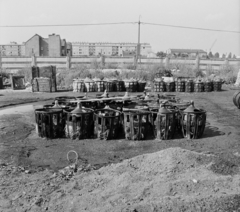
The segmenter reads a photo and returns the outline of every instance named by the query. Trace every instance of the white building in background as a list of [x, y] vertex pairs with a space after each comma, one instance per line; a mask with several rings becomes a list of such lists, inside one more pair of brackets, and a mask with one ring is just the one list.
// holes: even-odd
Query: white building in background
[[0, 55], [5, 56], [25, 56], [25, 45], [23, 44], [18, 44], [15, 42], [10, 42], [10, 44], [0, 45]]
[[[137, 43], [117, 43], [99, 42], [95, 43], [91, 42], [73, 42], [72, 45], [72, 56], [97, 56], [101, 55], [112, 56], [132, 56], [136, 55], [137, 49]], [[149, 43], [141, 43], [141, 48], [140, 53], [143, 57], [147, 57], [148, 53], [152, 51]]]

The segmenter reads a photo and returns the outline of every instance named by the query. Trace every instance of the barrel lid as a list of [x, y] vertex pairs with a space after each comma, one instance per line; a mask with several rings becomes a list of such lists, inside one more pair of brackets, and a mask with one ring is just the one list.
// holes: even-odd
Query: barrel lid
[[100, 78], [95, 77], [91, 80], [96, 81], [103, 81], [101, 80], [100, 79]]
[[187, 107], [184, 111], [184, 112], [191, 113], [196, 112], [196, 109], [194, 105], [194, 101], [191, 101], [191, 105]]
[[73, 114], [86, 113], [86, 111], [82, 109], [82, 106], [80, 102], [77, 102], [77, 107], [72, 111], [70, 112]]
[[84, 80], [84, 82], [95, 82], [93, 80], [88, 77], [87, 76]]
[[160, 107], [158, 113], [162, 114], [173, 113], [165, 107], [165, 104], [160, 104]]
[[126, 91], [124, 96], [122, 97], [125, 98], [129, 98], [130, 97], [128, 92]]
[[62, 109], [62, 107], [58, 104], [58, 100], [55, 100], [55, 102], [54, 106], [51, 107], [57, 109]]

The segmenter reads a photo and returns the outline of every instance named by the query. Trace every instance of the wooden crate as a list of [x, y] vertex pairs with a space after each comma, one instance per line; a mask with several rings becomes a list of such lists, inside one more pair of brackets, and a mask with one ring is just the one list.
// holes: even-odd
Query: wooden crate
[[25, 83], [24, 76], [14, 76], [10, 75], [11, 86], [13, 90], [16, 90], [25, 89]]
[[32, 92], [52, 92], [52, 83], [50, 78], [36, 78], [33, 80], [32, 87]]
[[52, 87], [51, 92], [55, 92], [57, 91], [56, 74], [56, 66], [47, 66], [39, 67], [33, 66], [32, 69], [32, 81], [36, 78], [40, 78], [40, 77], [44, 78], [48, 78], [51, 79], [51, 85]]

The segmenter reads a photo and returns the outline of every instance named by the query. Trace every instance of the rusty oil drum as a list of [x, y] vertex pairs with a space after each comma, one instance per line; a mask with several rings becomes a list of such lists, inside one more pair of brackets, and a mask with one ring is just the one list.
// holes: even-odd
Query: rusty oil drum
[[233, 102], [235, 106], [239, 109], [240, 109], [240, 90], [238, 91], [236, 91], [233, 96]]

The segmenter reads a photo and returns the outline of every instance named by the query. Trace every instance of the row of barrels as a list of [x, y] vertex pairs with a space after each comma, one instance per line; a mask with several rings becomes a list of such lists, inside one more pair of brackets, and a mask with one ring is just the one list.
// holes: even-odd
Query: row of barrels
[[165, 82], [163, 81], [155, 81], [154, 84], [154, 91], [157, 92], [175, 92], [173, 91], [180, 92], [206, 92], [217, 91], [221, 91], [222, 87], [222, 82], [218, 81], [214, 82], [210, 81], [204, 82], [184, 81]]
[[121, 92], [125, 91], [132, 92], [143, 92], [145, 88], [146, 84], [146, 82], [144, 81], [116, 81], [118, 80], [110, 81], [96, 81], [88, 79], [88, 80], [81, 81], [83, 80], [74, 80], [73, 83], [73, 91], [76, 92], [102, 92], [106, 90], [108, 92]]

